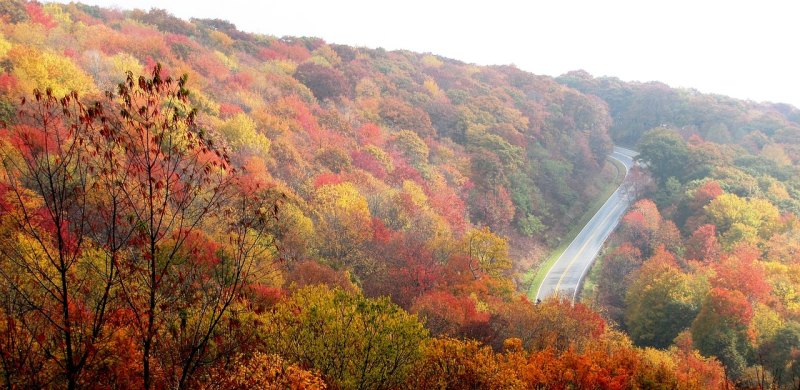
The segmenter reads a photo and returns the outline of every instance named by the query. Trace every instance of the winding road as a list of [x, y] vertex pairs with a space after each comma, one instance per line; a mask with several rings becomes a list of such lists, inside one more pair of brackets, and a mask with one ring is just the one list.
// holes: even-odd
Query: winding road
[[[549, 270], [537, 292], [537, 299], [542, 299], [557, 293], [563, 296], [569, 296], [574, 303], [577, 296], [581, 282], [605, 241], [614, 229], [633, 200], [627, 194], [627, 185], [623, 179], [623, 184], [614, 192], [565, 250]], [[615, 146], [610, 157], [622, 163], [625, 167], [626, 179], [628, 171], [633, 165], [633, 159], [638, 153], [632, 150]]]

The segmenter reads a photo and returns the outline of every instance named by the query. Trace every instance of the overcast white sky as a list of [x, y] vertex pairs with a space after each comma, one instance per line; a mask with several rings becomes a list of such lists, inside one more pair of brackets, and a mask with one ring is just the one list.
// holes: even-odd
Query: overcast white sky
[[180, 18], [218, 18], [231, 21], [241, 30], [279, 36], [316, 36], [330, 43], [428, 52], [476, 64], [512, 64], [534, 73], [557, 76], [570, 70], [583, 69], [595, 75], [615, 76], [624, 80], [661, 81], [676, 87], [691, 87], [702, 91], [761, 101], [785, 102], [800, 106], [800, 2], [767, 0], [750, 1], [684, 0], [633, 1], [523, 0], [456, 1], [416, 0], [389, 1], [371, 0], [292, 0], [270, 1], [220, 0], [212, 1], [185, 0], [82, 0], [86, 3], [128, 9], [164, 8]]

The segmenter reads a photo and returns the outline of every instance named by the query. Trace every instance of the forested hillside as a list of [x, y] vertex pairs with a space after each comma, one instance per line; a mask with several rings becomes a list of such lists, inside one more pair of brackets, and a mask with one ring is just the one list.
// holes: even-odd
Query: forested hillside
[[[796, 109], [731, 101], [749, 113], [725, 123], [732, 145], [720, 146], [689, 135], [690, 124], [661, 118], [660, 122], [682, 126], [680, 136], [661, 129], [644, 137], [641, 150], [660, 189], [657, 202], [676, 223], [663, 223], [662, 247], [649, 240], [625, 275], [638, 275], [641, 259], [658, 256], [692, 288], [691, 302], [713, 302], [720, 293], [739, 310], [767, 314], [731, 319], [731, 344], [719, 344], [700, 319], [722, 314], [696, 305], [675, 327], [692, 331], [653, 344], [609, 308], [609, 317], [630, 331], [634, 341], [590, 307], [553, 298], [534, 306], [520, 291], [519, 273], [554, 246], [614, 176], [606, 161], [614, 138], [632, 143], [649, 127], [650, 111], [624, 113], [628, 104], [578, 83], [568, 85], [509, 66], [482, 67], [432, 55], [329, 44], [318, 38], [280, 38], [243, 32], [226, 20], [179, 19], [162, 10], [122, 10], [10, 0], [0, 2], [0, 304], [0, 377], [7, 388], [458, 388], [721, 388], [742, 379], [745, 367], [769, 367], [776, 383], [790, 383], [797, 367], [797, 349], [776, 349], [768, 363], [743, 354], [742, 371], [725, 354], [739, 346], [789, 345], [797, 319], [797, 260], [773, 260], [768, 253], [793, 253], [797, 189]], [[714, 249], [722, 264], [747, 261], [751, 269], [775, 270], [742, 299], [741, 284], [688, 255]], [[738, 211], [757, 206], [766, 217], [705, 216], [705, 202], [724, 193]], [[693, 253], [680, 244], [711, 223], [717, 225]], [[603, 301], [603, 306], [627, 312], [635, 303]], [[642, 297], [626, 283], [611, 293]], [[612, 284], [626, 278], [600, 282], [600, 295]], [[746, 243], [752, 256], [733, 255]], [[632, 218], [626, 218], [621, 236], [631, 230]], [[705, 137], [710, 130], [698, 123], [696, 133]], [[773, 242], [785, 252], [767, 252]], [[683, 275], [701, 271], [700, 279]]]
[[800, 383], [800, 214], [800, 118], [797, 109], [787, 105], [747, 102], [668, 87], [657, 83], [627, 83], [611, 78], [595, 79], [583, 72], [571, 72], [558, 80], [607, 100], [614, 120], [610, 131], [614, 138], [637, 146], [649, 177], [639, 176], [637, 193], [644, 196], [626, 215], [595, 272], [598, 288], [589, 299], [599, 304], [606, 316], [625, 330], [637, 345], [661, 348], [691, 343], [704, 355], [717, 357], [725, 366], [727, 376], [743, 388], [796, 388]]
[[661, 126], [673, 126], [685, 139], [696, 134], [708, 141], [720, 144], [742, 144], [745, 138], [750, 138], [752, 142], [762, 142], [765, 137], [790, 148], [796, 163], [800, 154], [796, 147], [800, 139], [800, 109], [787, 104], [777, 103], [761, 103], [740, 100], [720, 95], [705, 94], [689, 89], [677, 89], [658, 82], [625, 82], [613, 77], [594, 77], [584, 71], [573, 71], [556, 78], [560, 83], [601, 98], [607, 103], [613, 120], [610, 130], [612, 137], [618, 142], [634, 145], [647, 130]]

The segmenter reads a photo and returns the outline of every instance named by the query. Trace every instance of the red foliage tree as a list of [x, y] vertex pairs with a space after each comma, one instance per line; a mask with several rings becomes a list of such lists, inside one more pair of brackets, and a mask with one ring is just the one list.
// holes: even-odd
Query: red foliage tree
[[424, 184], [425, 182], [418, 169], [408, 163], [404, 157], [393, 153], [392, 156], [392, 160], [394, 163], [394, 168], [389, 175], [389, 183], [396, 185], [402, 185], [403, 181], [409, 180], [419, 184]]
[[265, 61], [277, 59], [288, 59], [300, 63], [311, 57], [310, 52], [304, 46], [297, 44], [293, 45], [280, 40], [275, 40], [270, 43], [269, 47], [265, 47], [258, 50], [258, 57]]
[[0, 74], [0, 92], [7, 96], [11, 95], [17, 89], [18, 81], [13, 75], [3, 72], [5, 73]]
[[442, 277], [441, 265], [434, 257], [429, 248], [426, 247], [425, 242], [418, 241], [410, 234], [396, 234], [386, 249], [387, 256], [386, 261], [388, 268], [389, 285], [384, 287], [394, 301], [404, 308], [410, 307], [415, 298], [443, 284]]
[[[187, 106], [186, 76], [177, 81], [162, 77], [160, 67], [156, 65], [150, 78], [141, 77], [135, 81], [131, 73], [118, 90], [120, 118], [108, 118], [118, 125], [113, 135], [123, 153], [119, 160], [122, 166], [115, 168], [126, 177], [120, 184], [123, 207], [137, 227], [129, 239], [131, 256], [120, 264], [124, 301], [133, 314], [133, 328], [142, 348], [143, 386], [148, 388], [166, 380], [174, 381], [179, 388], [191, 385], [196, 370], [210, 357], [208, 348], [217, 328], [255, 269], [265, 270], [270, 268], [263, 260], [274, 243], [266, 233], [277, 213], [277, 194], [269, 188], [244, 191], [236, 171], [231, 169], [225, 152], [214, 148], [212, 141], [204, 137], [194, 121], [196, 111]], [[216, 219], [226, 239], [226, 250], [213, 253], [192, 246], [191, 238], [204, 222]], [[201, 317], [185, 323], [177, 334], [164, 333], [162, 329], [181, 312], [196, 312]], [[191, 254], [204, 252], [215, 258], [205, 262], [189, 262]], [[162, 304], [175, 299], [176, 305]], [[168, 354], [165, 348], [180, 352]]]
[[371, 123], [367, 123], [358, 128], [356, 132], [362, 144], [371, 144], [381, 146], [384, 144], [384, 141], [380, 127]]
[[385, 168], [377, 158], [372, 154], [368, 152], [360, 150], [352, 152], [351, 156], [353, 165], [370, 173], [377, 178], [383, 180], [387, 179], [387, 173]]
[[219, 111], [220, 113], [220, 117], [225, 118], [229, 118], [235, 116], [236, 114], [243, 113], [243, 111], [240, 106], [228, 103], [221, 103]]
[[696, 260], [708, 263], [719, 259], [721, 248], [716, 236], [716, 225], [706, 224], [696, 229], [689, 240], [687, 241], [685, 257], [689, 260]]
[[656, 237], [663, 220], [654, 202], [648, 199], [644, 199], [635, 203], [632, 208], [623, 218], [621, 223], [620, 234], [621, 240], [629, 242], [641, 251], [644, 257], [649, 257], [652, 253], [658, 243]]
[[757, 259], [746, 255], [744, 248], [740, 257], [735, 254], [725, 256], [719, 263], [713, 264], [714, 276], [711, 281], [714, 286], [728, 290], [741, 292], [752, 302], [763, 302], [769, 297], [771, 288], [766, 279], [764, 270]]
[[550, 348], [559, 352], [565, 351], [572, 347], [582, 350], [591, 340], [599, 338], [603, 335], [606, 329], [606, 323], [600, 315], [582, 303], [573, 304], [568, 298], [552, 297], [534, 306], [525, 300], [513, 301], [501, 306], [496, 315], [492, 320], [494, 329], [498, 330], [498, 335], [494, 341], [498, 342], [510, 337], [517, 337], [521, 339], [525, 347], [532, 350], [543, 350]]
[[690, 206], [692, 209], [698, 211], [724, 192], [719, 183], [715, 181], [708, 181], [696, 190], [694, 196], [691, 201]]
[[29, 17], [32, 22], [39, 24], [43, 26], [48, 30], [53, 28], [57, 26], [57, 23], [53, 20], [51, 16], [46, 13], [45, 12], [39, 3], [34, 2], [30, 2], [25, 5]]
[[314, 179], [313, 184], [314, 188], [319, 188], [325, 185], [338, 184], [343, 183], [344, 179], [341, 175], [334, 173], [324, 173], [319, 175]]
[[416, 298], [410, 309], [411, 312], [417, 314], [424, 319], [426, 327], [435, 336], [445, 336], [456, 337], [464, 334], [468, 328], [477, 324], [486, 324], [489, 320], [489, 313], [479, 312], [476, 307], [475, 301], [467, 297], [457, 297], [446, 291], [432, 291]]
[[244, 72], [240, 71], [235, 73], [230, 77], [229, 81], [237, 86], [242, 89], [251, 89], [255, 81], [255, 77], [249, 72]]
[[433, 190], [429, 191], [428, 195], [431, 206], [438, 214], [443, 216], [456, 235], [462, 234], [466, 231], [467, 225], [467, 221], [466, 206], [463, 200], [455, 193], [451, 187], [445, 186], [440, 186]]

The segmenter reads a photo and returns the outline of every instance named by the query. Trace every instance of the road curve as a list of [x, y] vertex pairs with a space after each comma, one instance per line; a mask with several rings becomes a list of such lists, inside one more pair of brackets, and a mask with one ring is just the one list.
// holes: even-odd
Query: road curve
[[[575, 301], [581, 282], [605, 241], [614, 229], [631, 203], [631, 199], [625, 191], [626, 184], [623, 182], [585, 226], [549, 270], [537, 292], [537, 299], [543, 299], [556, 293], [570, 297]], [[625, 167], [626, 179], [628, 170], [633, 166], [633, 159], [638, 153], [632, 150], [616, 146], [609, 157], [621, 162]]]

